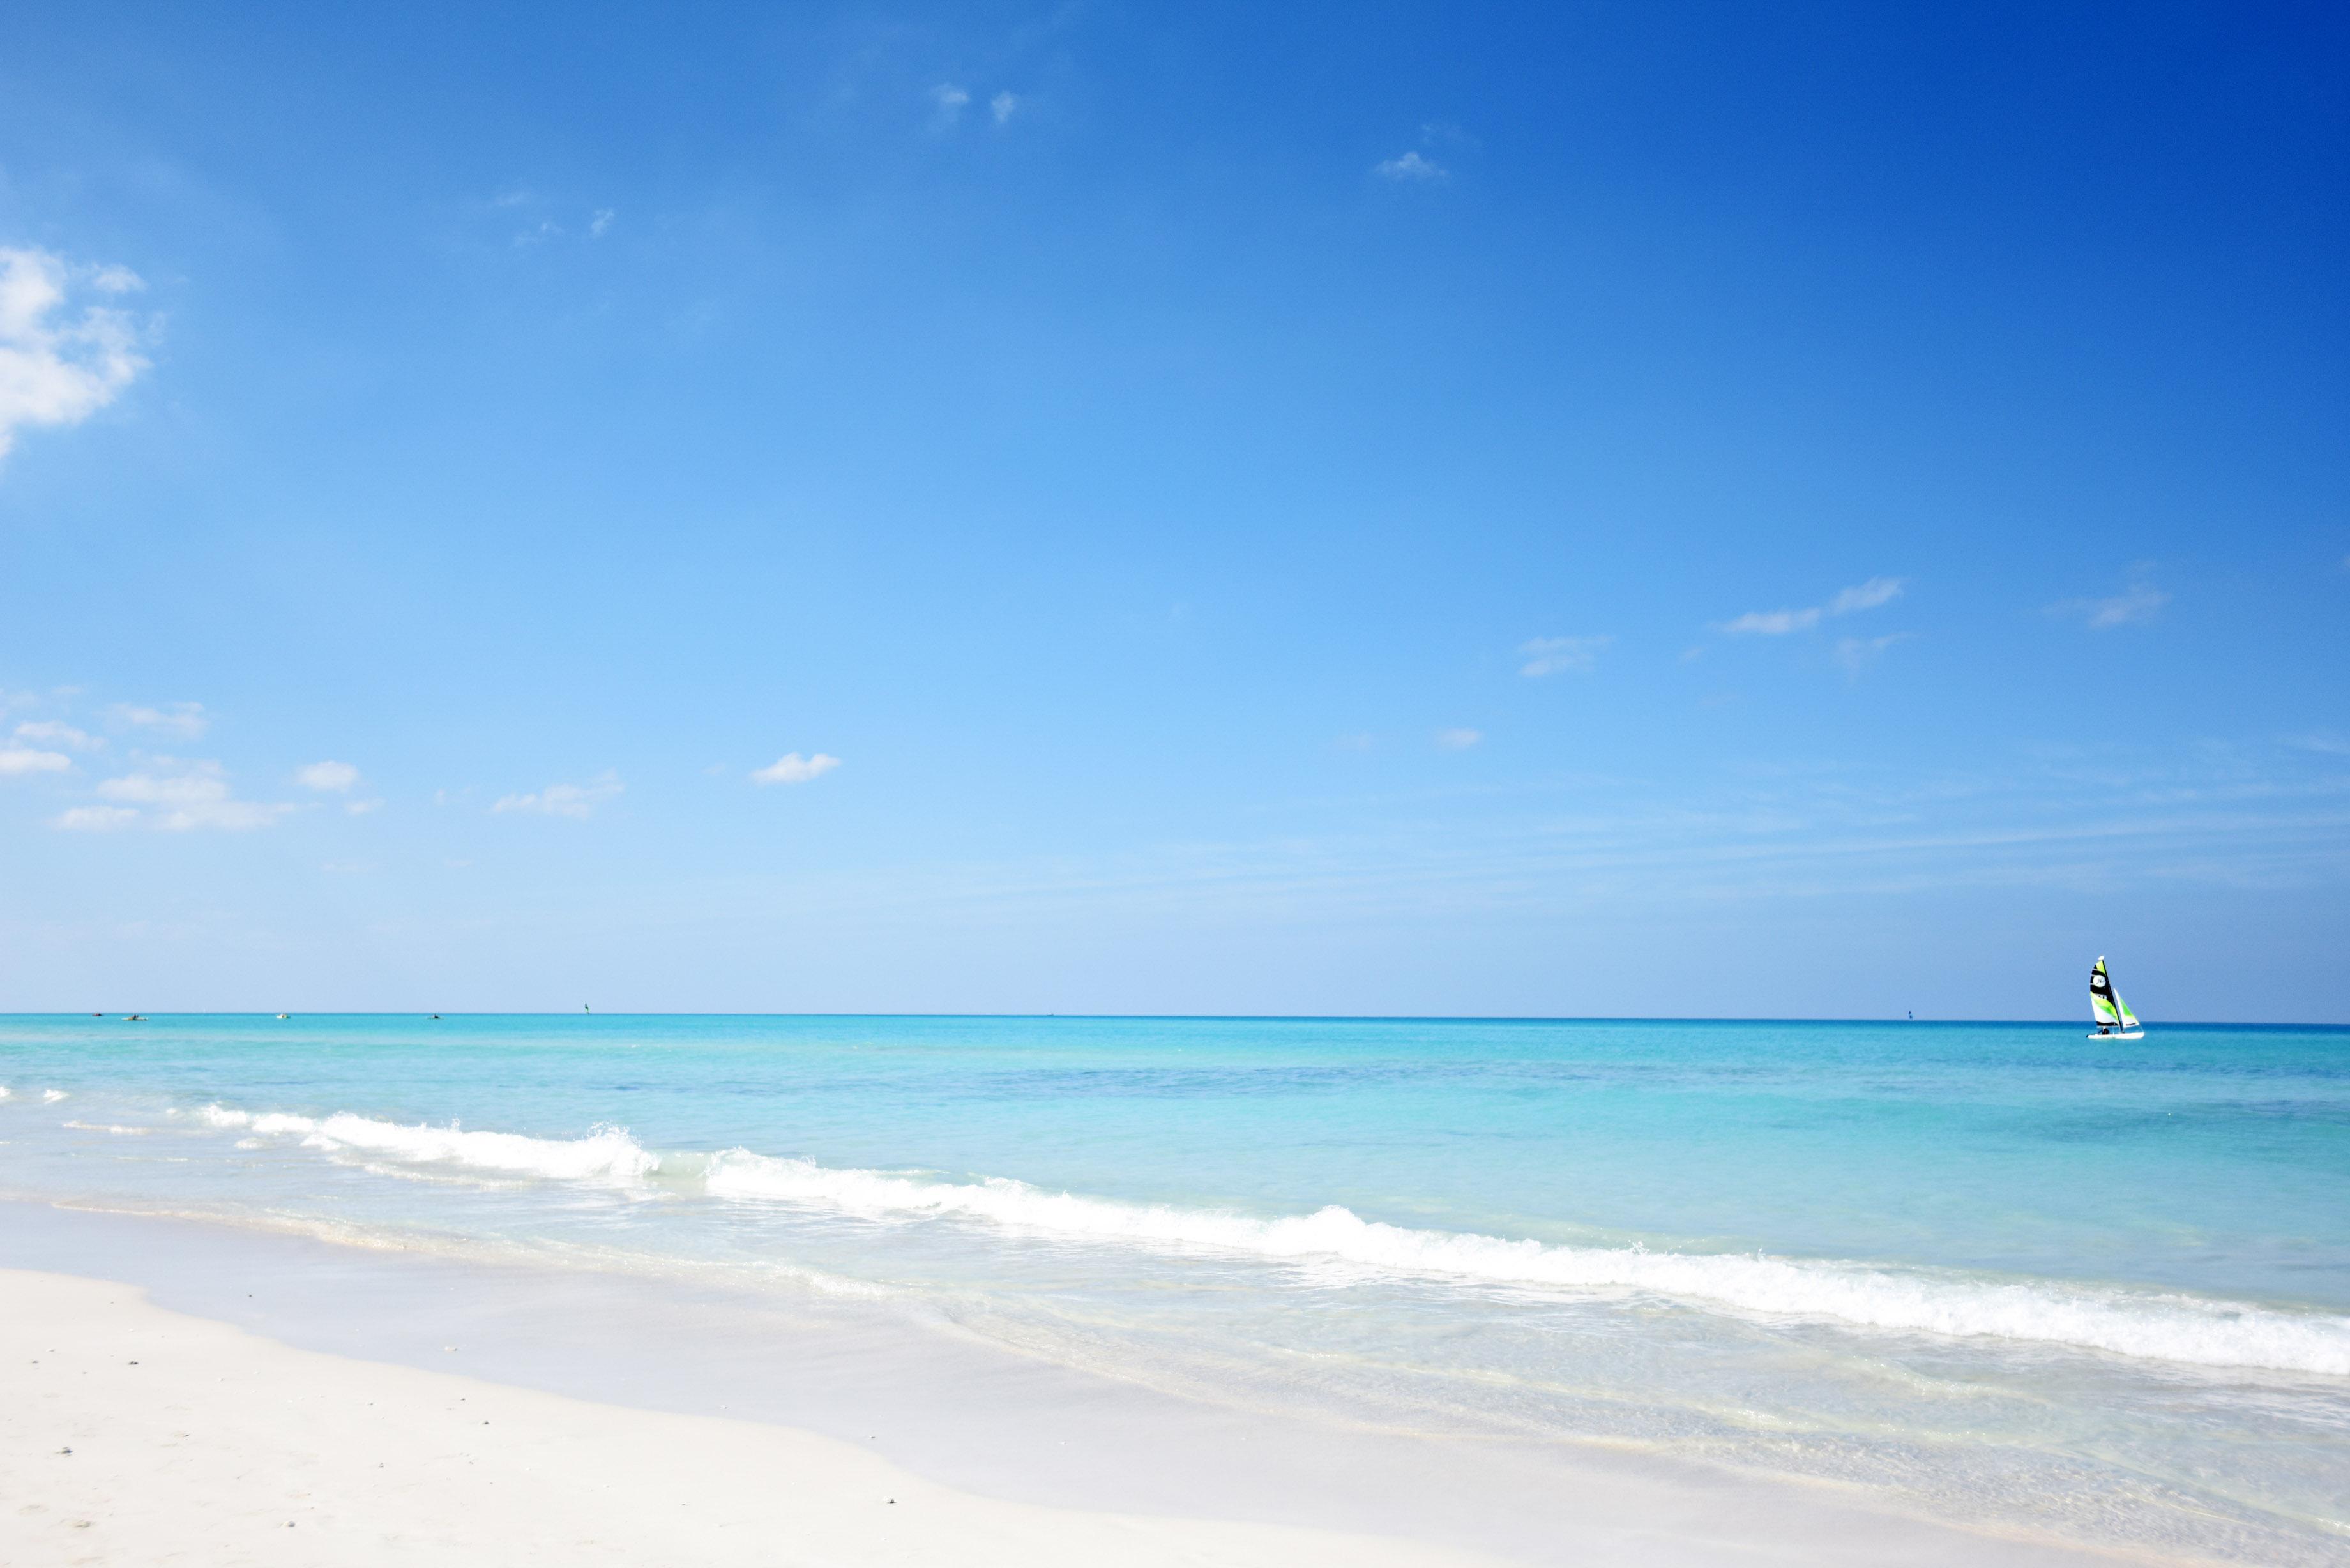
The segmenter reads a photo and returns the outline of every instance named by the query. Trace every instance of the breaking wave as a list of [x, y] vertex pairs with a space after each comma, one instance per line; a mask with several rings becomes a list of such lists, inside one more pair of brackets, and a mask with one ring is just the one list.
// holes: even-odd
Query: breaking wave
[[210, 1105], [198, 1112], [199, 1119], [214, 1127], [246, 1129], [260, 1135], [301, 1134], [304, 1146], [328, 1151], [360, 1151], [411, 1162], [452, 1164], [478, 1169], [564, 1180], [630, 1179], [650, 1176], [660, 1162], [619, 1128], [598, 1127], [586, 1138], [566, 1140], [425, 1125], [407, 1126], [342, 1112], [320, 1119], [285, 1114], [253, 1114]]
[[1263, 1219], [1228, 1212], [1055, 1194], [1006, 1178], [956, 1184], [870, 1170], [839, 1169], [733, 1150], [712, 1158], [704, 1183], [713, 1195], [818, 1206], [868, 1219], [965, 1217], [1030, 1233], [1214, 1250], [1283, 1261], [1336, 1260], [1391, 1272], [1479, 1283], [1638, 1291], [1777, 1315], [1833, 1320], [1874, 1328], [2069, 1345], [2137, 1357], [2341, 1375], [2350, 1374], [2350, 1319], [2290, 1313], [2251, 1305], [2035, 1282], [2000, 1282], [1831, 1261], [1570, 1246], [1389, 1225], [1333, 1205], [1308, 1215]]
[[1568, 1245], [1392, 1225], [1334, 1206], [1281, 1218], [1054, 1192], [1006, 1177], [962, 1182], [888, 1171], [834, 1168], [740, 1149], [656, 1156], [615, 1127], [567, 1140], [387, 1122], [344, 1112], [322, 1119], [205, 1107], [196, 1116], [209, 1126], [262, 1135], [298, 1135], [306, 1147], [563, 1180], [629, 1185], [651, 1181], [733, 1201], [785, 1205], [873, 1221], [961, 1220], [1030, 1236], [1160, 1250], [1185, 1250], [1293, 1263], [1339, 1262], [1383, 1273], [1461, 1284], [1574, 1291], [1626, 1291], [1758, 1314], [1885, 1330], [2064, 1345], [2167, 1362], [2350, 1376], [2350, 1318], [2189, 1296], [1824, 1260]]

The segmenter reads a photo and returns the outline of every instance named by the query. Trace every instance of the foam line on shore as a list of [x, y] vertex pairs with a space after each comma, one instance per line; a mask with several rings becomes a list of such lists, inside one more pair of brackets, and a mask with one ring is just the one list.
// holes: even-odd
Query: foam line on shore
[[1053, 1192], [1005, 1177], [962, 1182], [916, 1174], [831, 1167], [741, 1149], [657, 1155], [610, 1126], [570, 1140], [380, 1121], [348, 1112], [319, 1118], [213, 1107], [197, 1113], [207, 1126], [263, 1135], [298, 1135], [304, 1146], [324, 1151], [625, 1188], [654, 1181], [733, 1201], [776, 1204], [881, 1222], [964, 1221], [1025, 1235], [1102, 1244], [1196, 1251], [1290, 1263], [1336, 1262], [1386, 1273], [1476, 1286], [1632, 1291], [1752, 1313], [1877, 1329], [2050, 1344], [2178, 1363], [2350, 1376], [2350, 1318], [2188, 1296], [2039, 1280], [2008, 1280], [1840, 1261], [1567, 1245], [1391, 1225], [1332, 1204], [1308, 1214], [1276, 1217]]

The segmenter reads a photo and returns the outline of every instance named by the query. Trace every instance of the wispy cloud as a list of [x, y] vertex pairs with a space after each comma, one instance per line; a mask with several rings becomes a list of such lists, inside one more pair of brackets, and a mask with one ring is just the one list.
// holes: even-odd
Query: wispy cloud
[[72, 765], [70, 758], [60, 753], [43, 751], [11, 743], [0, 746], [0, 777], [24, 776], [38, 774], [68, 771]]
[[1879, 576], [1836, 593], [1826, 606], [1762, 611], [1750, 611], [1722, 624], [1718, 629], [1728, 635], [1783, 636], [1816, 628], [1825, 618], [1836, 617], [1881, 607], [1902, 595], [1907, 579]]
[[1392, 182], [1407, 183], [1424, 183], [1440, 182], [1450, 178], [1450, 171], [1414, 149], [1393, 158], [1380, 161], [1374, 166], [1373, 172], [1379, 177]]
[[209, 719], [200, 702], [185, 701], [161, 708], [117, 703], [108, 711], [120, 723], [191, 739], [200, 737], [209, 726]]
[[1005, 125], [1020, 109], [1022, 100], [1009, 90], [996, 92], [990, 101], [990, 109], [993, 123], [1000, 127]]
[[2154, 618], [2170, 600], [2171, 595], [2151, 584], [2147, 567], [2141, 566], [2131, 571], [2128, 586], [2123, 593], [2109, 597], [2068, 599], [2047, 607], [2049, 615], [2081, 618], [2089, 628], [2101, 630], [2146, 622]]
[[1450, 180], [1451, 171], [1430, 156], [1427, 150], [1442, 147], [1452, 151], [1473, 151], [1478, 145], [1477, 139], [1451, 122], [1432, 120], [1421, 123], [1419, 139], [1420, 146], [1374, 164], [1373, 174], [1392, 182], [1409, 184], [1431, 184]]
[[32, 721], [17, 724], [14, 732], [17, 741], [24, 742], [56, 745], [74, 751], [102, 750], [106, 742], [70, 724], [58, 721]]
[[1518, 650], [1526, 660], [1519, 670], [1523, 677], [1538, 678], [1562, 672], [1583, 672], [1594, 669], [1598, 655], [1614, 640], [1611, 634], [1530, 639]]
[[588, 819], [598, 806], [622, 794], [625, 788], [615, 773], [608, 771], [586, 784], [553, 784], [537, 792], [509, 794], [500, 798], [489, 809], [494, 814], [520, 813], [546, 815], [578, 820]]
[[[616, 210], [607, 207], [589, 208], [582, 218], [577, 215], [578, 210], [541, 192], [526, 188], [515, 188], [490, 198], [484, 206], [501, 223], [518, 223], [509, 237], [514, 247], [527, 248], [576, 236], [590, 240], [600, 239], [609, 233], [617, 218]], [[576, 223], [577, 229], [566, 225]]]
[[1904, 579], [1878, 576], [1864, 583], [1841, 590], [1828, 605], [1827, 614], [1836, 616], [1879, 607], [1898, 597], [1904, 589]]
[[1453, 751], [1466, 750], [1479, 744], [1484, 737], [1482, 732], [1475, 729], [1463, 727], [1442, 729], [1434, 733], [1433, 742], [1439, 749]]
[[111, 401], [151, 364], [140, 352], [143, 332], [129, 313], [110, 305], [86, 304], [76, 313], [69, 300], [78, 288], [115, 298], [143, 287], [136, 274], [118, 265], [78, 266], [48, 251], [25, 248], [0, 248], [0, 458], [7, 455], [20, 429], [37, 426], [62, 427], [80, 422]]
[[1784, 609], [1766, 612], [1748, 612], [1722, 625], [1721, 628], [1725, 634], [1778, 636], [1811, 628], [1817, 625], [1823, 616], [1819, 607], [1809, 607], [1798, 610]]
[[820, 752], [807, 757], [795, 752], [785, 755], [769, 766], [754, 771], [751, 775], [752, 779], [762, 785], [803, 784], [810, 782], [840, 765], [840, 759]]
[[1845, 638], [1838, 639], [1834, 655], [1848, 675], [1856, 676], [1892, 646], [1908, 639], [1909, 633], [1896, 633], [1872, 639]]
[[[347, 794], [360, 782], [361, 774], [354, 764], [330, 760], [304, 766], [296, 771], [296, 779], [305, 786], [319, 792]], [[349, 815], [367, 815], [381, 807], [385, 803], [380, 798], [346, 799], [342, 808]]]
[[[183, 831], [204, 828], [244, 832], [269, 826], [295, 808], [291, 805], [257, 803], [234, 798], [221, 763], [212, 761], [183, 763], [169, 757], [148, 758], [139, 772], [100, 782], [96, 790], [99, 796], [163, 831]], [[121, 826], [131, 817], [109, 818], [104, 826]], [[57, 826], [70, 826], [61, 817]]]
[[135, 808], [104, 805], [83, 805], [68, 809], [51, 820], [51, 826], [67, 831], [104, 831], [130, 826], [139, 820], [140, 814]]
[[947, 128], [958, 124], [964, 110], [970, 103], [972, 95], [964, 87], [942, 82], [931, 89], [930, 96], [936, 109], [940, 123]]

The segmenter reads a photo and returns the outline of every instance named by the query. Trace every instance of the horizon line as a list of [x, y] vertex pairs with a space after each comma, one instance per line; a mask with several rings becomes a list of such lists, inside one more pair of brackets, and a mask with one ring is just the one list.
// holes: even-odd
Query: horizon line
[[[622, 1018], [958, 1020], [1031, 1021], [1499, 1023], [1628, 1023], [1938, 1024], [2064, 1026], [2079, 1021], [2062, 1018], [1895, 1017], [1888, 1015], [1804, 1016], [1793, 1015], [1180, 1013], [1108, 1012], [616, 1011], [598, 1014], [583, 1008], [580, 1012], [504, 1010], [310, 1010], [287, 1015], [293, 1018]], [[2218, 1020], [2170, 1020], [2148, 1028], [2350, 1029], [2350, 1022]], [[276, 1009], [233, 1010], [163, 1010], [161, 1017], [277, 1019]], [[0, 1012], [0, 1019], [120, 1019], [118, 1012], [48, 1011]]]

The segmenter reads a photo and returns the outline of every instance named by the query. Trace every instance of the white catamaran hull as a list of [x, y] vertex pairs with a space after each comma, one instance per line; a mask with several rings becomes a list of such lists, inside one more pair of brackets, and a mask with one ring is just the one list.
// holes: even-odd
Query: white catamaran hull
[[2103, 1030], [2091, 1032], [2085, 1037], [2092, 1039], [2127, 1040], [2131, 1041], [2141, 1040], [2145, 1037], [2143, 1029], [2124, 1031], [2106, 1031]]

